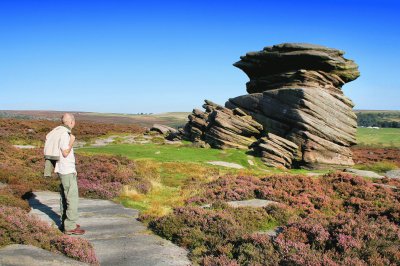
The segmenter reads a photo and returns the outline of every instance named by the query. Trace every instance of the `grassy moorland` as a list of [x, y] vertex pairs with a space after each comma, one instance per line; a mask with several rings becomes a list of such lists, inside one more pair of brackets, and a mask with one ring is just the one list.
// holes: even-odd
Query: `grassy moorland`
[[196, 148], [189, 144], [185, 145], [163, 144], [119, 144], [115, 145], [110, 145], [99, 147], [84, 147], [78, 151], [93, 154], [99, 153], [104, 154], [110, 154], [126, 156], [131, 159], [151, 159], [162, 162], [201, 162], [203, 163], [209, 161], [224, 161], [231, 162], [250, 167], [248, 160], [250, 159], [259, 166], [263, 166], [259, 159], [249, 155], [247, 155], [245, 151], [233, 149], [226, 150], [208, 149]]
[[[123, 156], [135, 161], [138, 175], [144, 177], [151, 182], [152, 186], [151, 190], [144, 194], [138, 192], [134, 189], [126, 187], [118, 200], [126, 206], [141, 210], [144, 214], [155, 215], [165, 214], [172, 211], [173, 207], [179, 206], [184, 204], [184, 200], [192, 194], [194, 184], [201, 184], [209, 182], [221, 176], [232, 174], [239, 175], [250, 174], [262, 177], [265, 173], [282, 172], [282, 170], [267, 167], [263, 165], [260, 159], [247, 154], [242, 150], [230, 149], [226, 150], [206, 149], [198, 148], [188, 144], [178, 145], [149, 143], [151, 144], [124, 144], [110, 145], [99, 147], [87, 147], [79, 149], [78, 153], [84, 155], [93, 155], [100, 154], [104, 155]], [[221, 161], [229, 163], [234, 163], [245, 167], [242, 169], [233, 169], [220, 166], [214, 166], [208, 163], [211, 161]], [[307, 172], [304, 170], [290, 170], [293, 172]], [[249, 164], [250, 160], [254, 165]]]
[[[136, 125], [144, 127], [151, 127], [154, 123], [163, 124], [175, 127], [181, 126], [185, 124], [187, 120], [188, 112], [172, 112], [156, 114], [125, 114], [107, 113], [85, 112], [72, 112], [79, 123], [83, 122], [90, 122], [100, 124], [115, 125], [113, 124], [126, 125]], [[64, 112], [60, 111], [22, 111], [0, 110], [0, 118], [13, 118], [29, 120], [45, 120], [58, 121]]]
[[363, 170], [370, 170], [382, 174], [390, 170], [400, 168], [400, 128], [382, 128], [378, 129], [368, 128], [358, 128], [357, 137], [358, 145], [352, 148], [353, 152], [353, 158], [356, 165], [353, 167]]
[[[187, 143], [180, 145], [149, 143], [151, 144], [120, 144], [97, 147], [85, 147], [77, 151], [83, 155], [95, 155], [100, 154], [126, 157], [136, 162], [138, 174], [152, 183], [152, 189], [145, 194], [138, 192], [134, 189], [126, 187], [118, 200], [126, 206], [139, 209], [145, 214], [152, 215], [166, 214], [176, 207], [184, 204], [185, 199], [191, 195], [193, 190], [193, 183], [204, 184], [221, 176], [230, 175], [242, 175], [260, 176], [283, 173], [300, 174], [307, 174], [309, 171], [297, 169], [283, 171], [279, 169], [266, 167], [259, 158], [254, 157], [241, 150], [232, 149], [222, 150], [197, 148]], [[391, 134], [396, 137], [397, 129], [371, 129], [359, 128], [358, 138], [367, 141], [370, 147], [380, 147], [382, 142], [387, 145], [400, 147], [400, 143], [390, 142], [393, 138], [386, 137]], [[362, 161], [354, 167], [365, 170], [372, 170], [380, 173], [400, 167], [399, 162], [390, 158], [377, 158], [373, 161], [363, 161], [371, 156], [362, 149], [356, 151]], [[214, 166], [206, 163], [210, 161], [222, 161], [241, 165], [245, 168], [240, 170]], [[313, 171], [325, 174], [328, 171]], [[254, 165], [249, 164], [250, 160]]]
[[[99, 147], [85, 147], [78, 150], [78, 154], [87, 155], [105, 154], [109, 155], [126, 157], [135, 161], [139, 175], [151, 181], [153, 187], [147, 194], [139, 193], [133, 189], [126, 187], [118, 200], [126, 206], [141, 210], [144, 214], [157, 216], [168, 213], [175, 207], [183, 205], [185, 200], [197, 190], [201, 189], [201, 184], [209, 182], [221, 176], [232, 175], [243, 175], [262, 176], [266, 174], [287, 172], [290, 173], [307, 173], [308, 171], [300, 169], [284, 170], [267, 167], [261, 162], [260, 158], [254, 157], [242, 150], [232, 149], [221, 150], [213, 149], [204, 149], [193, 146], [189, 144], [178, 145], [164, 144], [124, 144], [110, 145]], [[217, 161], [221, 162], [232, 163], [243, 166], [243, 169], [234, 169], [221, 166], [215, 166], [208, 163], [212, 161]], [[315, 171], [321, 173], [323, 173], [327, 171]], [[199, 188], [194, 188], [195, 184]]]
[[[159, 138], [154, 137], [152, 143], [140, 144], [117, 144], [98, 147], [85, 147], [77, 150], [80, 196], [114, 200], [141, 211], [140, 218], [156, 233], [189, 250], [190, 257], [194, 264], [207, 265], [266, 265], [309, 265], [396, 265], [400, 263], [399, 241], [400, 229], [400, 193], [389, 186], [400, 186], [400, 180], [370, 180], [340, 172], [319, 172], [320, 176], [307, 176], [311, 172], [304, 170], [284, 170], [265, 167], [260, 160], [243, 151], [203, 149], [186, 143], [175, 145], [161, 143]], [[0, 120], [0, 167], [0, 182], [6, 185], [0, 188], [0, 231], [6, 233], [0, 240], [0, 246], [15, 243], [28, 243], [91, 263], [96, 263], [90, 244], [79, 238], [73, 240], [56, 233], [56, 229], [49, 229], [38, 221], [26, 222], [29, 207], [24, 199], [29, 197], [30, 191], [47, 189], [57, 191], [58, 178], [42, 179], [43, 162], [41, 149], [16, 149], [12, 144], [33, 142], [42, 143], [42, 136], [52, 125], [32, 120], [27, 124], [18, 120]], [[386, 130], [368, 132], [360, 129], [358, 137], [371, 142], [371, 147], [358, 147], [355, 155], [360, 165], [391, 163], [399, 167], [398, 148], [382, 149], [380, 142], [395, 146], [397, 142], [390, 144], [391, 137], [375, 142], [365, 137], [374, 132], [384, 135]], [[141, 134], [143, 129], [92, 123], [91, 131], [76, 131], [78, 136], [86, 136], [87, 141], [112, 134]], [[262, 208], [241, 207], [236, 209], [227, 205], [225, 201], [249, 199], [254, 198], [272, 200], [279, 203]], [[210, 165], [208, 161], [222, 161], [243, 165], [243, 170]], [[211, 204], [210, 208], [201, 208], [202, 204]], [[270, 236], [276, 230], [277, 236]], [[43, 237], [37, 238], [38, 231]], [[77, 258], [77, 253], [85, 255]], [[18, 223], [20, 227], [11, 226]]]
[[[83, 154], [106, 154], [124, 156], [136, 161], [137, 174], [150, 180], [151, 188], [147, 193], [142, 193], [125, 186], [117, 200], [126, 206], [141, 210], [141, 220], [145, 221], [154, 232], [188, 249], [193, 263], [203, 265], [264, 265], [267, 260], [269, 265], [375, 265], [385, 265], [396, 264], [400, 261], [398, 251], [395, 247], [399, 244], [399, 193], [388, 188], [377, 186], [373, 182], [399, 186], [400, 182], [391, 180], [368, 180], [343, 173], [331, 173], [318, 177], [309, 177], [305, 175], [294, 175], [295, 171], [284, 172], [264, 167], [258, 159], [250, 157], [245, 152], [236, 150], [223, 150], [201, 149], [188, 145], [176, 146], [156, 144], [145, 145], [112, 145], [95, 148], [88, 147], [80, 150]], [[399, 145], [392, 138], [385, 135], [398, 133], [387, 129], [370, 132], [360, 129], [358, 136], [368, 141], [371, 147], [380, 147], [382, 143], [391, 146]], [[223, 201], [249, 199], [253, 198], [273, 200], [281, 204], [258, 209], [250, 208], [231, 208]], [[214, 160], [230, 162], [245, 165], [244, 171], [211, 166], [205, 162]], [[365, 166], [385, 170], [399, 167], [397, 160], [384, 159]], [[265, 233], [278, 227], [284, 230], [276, 237], [271, 237]], [[211, 202], [211, 207], [207, 209], [198, 206]], [[373, 132], [380, 132], [374, 139], [370, 139]], [[254, 166], [248, 165], [249, 158], [255, 162]]]
[[[57, 177], [43, 178], [43, 154], [41, 148], [27, 149], [17, 149], [12, 144], [32, 144], [38, 147], [42, 146], [46, 132], [58, 124], [52, 121], [40, 120], [36, 121], [32, 120], [0, 119], [0, 230], [1, 234], [0, 241], [0, 247], [12, 244], [30, 244], [57, 253], [62, 253], [72, 258], [95, 265], [98, 264], [92, 245], [85, 239], [64, 235], [57, 229], [28, 214], [30, 208], [26, 200], [34, 190], [45, 190], [58, 191], [59, 181]], [[106, 157], [98, 156], [94, 158], [78, 156], [80, 176], [79, 180], [80, 194], [87, 197], [104, 198], [112, 198], [119, 194], [123, 185], [129, 184], [133, 187], [137, 187], [138, 191], [146, 185], [145, 181], [141, 182], [133, 173], [133, 161], [118, 157]], [[131, 132], [140, 133], [144, 130], [136, 125], [122, 126], [89, 123], [82, 123], [81, 128], [77, 127], [76, 132], [84, 138], [88, 139], [95, 138], [115, 132]]]
[[400, 128], [381, 128], [377, 129], [369, 128], [358, 128], [357, 133], [357, 138], [358, 146], [377, 147], [381, 147], [379, 148], [385, 147], [400, 148]]

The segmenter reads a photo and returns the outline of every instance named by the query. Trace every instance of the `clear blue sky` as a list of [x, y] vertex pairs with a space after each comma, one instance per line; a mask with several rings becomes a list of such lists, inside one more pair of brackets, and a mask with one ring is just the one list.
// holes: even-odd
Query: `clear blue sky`
[[249, 80], [242, 71], [232, 66], [244, 53], [282, 42], [302, 42], [319, 44], [345, 50], [347, 58], [355, 60], [359, 65], [362, 77], [344, 86], [345, 94], [355, 102], [357, 109], [383, 109], [400, 110], [400, 6], [397, 1], [381, 0], [372, 1], [352, 0], [320, 1], [189, 1], [116, 1], [8, 0], [0, 0], [0, 109], [57, 110], [70, 110], [131, 113], [144, 112], [189, 111], [201, 105], [204, 98], [223, 104], [228, 98], [246, 94], [245, 83]]

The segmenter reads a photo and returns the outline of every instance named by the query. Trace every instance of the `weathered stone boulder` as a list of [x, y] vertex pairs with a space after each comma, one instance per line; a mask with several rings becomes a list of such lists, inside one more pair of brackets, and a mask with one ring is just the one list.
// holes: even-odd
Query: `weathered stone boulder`
[[261, 138], [250, 146], [261, 158], [264, 163], [269, 166], [291, 168], [293, 160], [296, 155], [298, 150], [298, 146], [294, 143], [271, 133], [268, 133], [266, 136]]
[[185, 129], [186, 137], [190, 140], [196, 142], [200, 142], [204, 141], [214, 148], [231, 148], [248, 149], [248, 146], [254, 142], [260, 135], [263, 129], [262, 125], [257, 122], [250, 116], [238, 108], [232, 109], [232, 110], [219, 105], [207, 100], [206, 99], [203, 107], [206, 111], [205, 112], [195, 109], [189, 116], [189, 122], [186, 124]]
[[335, 97], [331, 94], [323, 90], [316, 90], [312, 88], [283, 88], [260, 93], [241, 96], [229, 100], [225, 105], [230, 108], [240, 108], [247, 112], [266, 129], [272, 133], [296, 143], [301, 148], [303, 165], [310, 168], [319, 168], [328, 165], [353, 165], [352, 154], [349, 147], [356, 143], [355, 135], [357, 126], [356, 117], [352, 110], [352, 103], [347, 98]]
[[158, 124], [154, 124], [150, 129], [150, 131], [154, 131], [160, 133], [164, 135], [167, 135], [171, 133], [177, 133], [178, 131], [177, 129], [164, 125]]
[[[323, 168], [335, 166], [339, 167], [353, 165], [352, 154], [350, 147], [356, 143], [356, 116], [352, 109], [354, 105], [342, 92], [341, 87], [346, 83], [356, 79], [360, 74], [357, 66], [354, 62], [343, 57], [344, 52], [339, 50], [311, 44], [294, 44], [287, 43], [265, 48], [261, 51], [248, 53], [233, 65], [244, 71], [250, 79], [247, 85], [248, 94], [229, 99], [225, 104], [225, 108], [208, 102], [203, 106], [207, 111], [194, 110], [189, 117], [189, 121], [185, 128], [185, 133], [192, 141], [203, 141], [217, 148], [233, 147], [240, 148], [245, 148], [250, 145], [262, 157], [266, 164], [276, 166], [291, 167], [294, 163], [305, 168]], [[254, 138], [259, 140], [251, 145]]]
[[261, 92], [282, 87], [292, 87], [308, 85], [319, 88], [330, 89], [336, 91], [340, 90], [342, 85], [355, 79], [359, 76], [358, 66], [354, 62], [343, 57], [343, 51], [322, 46], [309, 44], [285, 43], [269, 47], [265, 47], [262, 51], [254, 52], [249, 52], [233, 65], [243, 70], [249, 76], [250, 80], [247, 84], [247, 92], [252, 93]]
[[177, 131], [171, 132], [166, 135], [165, 138], [170, 141], [178, 141], [182, 140], [184, 134], [184, 130], [183, 128], [179, 128]]
[[333, 166], [353, 165], [352, 154], [349, 147], [356, 143], [356, 116], [352, 110], [354, 105], [351, 100], [344, 96], [341, 87], [347, 82], [354, 80], [359, 76], [358, 67], [354, 62], [343, 57], [344, 52], [342, 51], [325, 47], [306, 44], [282, 44], [266, 48], [259, 52], [249, 53], [234, 65], [242, 70], [249, 76], [250, 80], [247, 84], [247, 89], [250, 94], [229, 99], [225, 106], [230, 109], [239, 108], [251, 116], [263, 126], [265, 131], [273, 133], [298, 145], [300, 149], [302, 166], [308, 168], [324, 168], [328, 165]]

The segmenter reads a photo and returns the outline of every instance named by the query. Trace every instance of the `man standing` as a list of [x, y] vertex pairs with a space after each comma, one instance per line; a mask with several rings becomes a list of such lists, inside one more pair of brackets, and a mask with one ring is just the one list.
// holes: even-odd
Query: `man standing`
[[70, 234], [81, 235], [85, 233], [76, 222], [78, 218], [78, 203], [79, 197], [78, 193], [77, 176], [73, 146], [75, 140], [75, 136], [69, 133], [71, 129], [75, 126], [75, 119], [73, 115], [69, 113], [65, 113], [62, 118], [62, 123], [69, 131], [65, 131], [60, 135], [59, 150], [59, 159], [56, 164], [55, 171], [58, 175], [61, 181], [60, 192], [61, 196], [61, 200], [60, 204], [62, 224], [61, 226], [66, 234]]

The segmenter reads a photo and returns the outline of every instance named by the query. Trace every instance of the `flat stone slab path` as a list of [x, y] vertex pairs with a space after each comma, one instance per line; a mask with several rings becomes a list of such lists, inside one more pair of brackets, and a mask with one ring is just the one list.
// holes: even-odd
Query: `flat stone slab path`
[[[86, 234], [82, 236], [91, 242], [94, 248], [101, 265], [135, 265], [139, 266], [143, 265], [189, 265], [191, 264], [187, 257], [187, 251], [160, 237], [149, 232], [144, 224], [136, 220], [138, 214], [137, 210], [126, 208], [119, 204], [106, 200], [88, 199], [80, 198], [79, 205], [79, 213], [80, 217], [78, 221], [82, 228], [86, 230]], [[29, 200], [32, 209], [31, 213], [38, 215], [42, 219], [57, 226], [59, 222], [59, 193], [45, 191], [43, 192], [34, 192], [35, 197]]]
[[343, 171], [346, 172], [357, 175], [364, 177], [375, 178], [381, 179], [385, 177], [383, 176], [378, 174], [372, 171], [362, 170], [350, 168], [347, 168]]
[[[227, 204], [228, 205], [235, 208], [244, 207], [249, 207], [260, 208], [265, 207], [272, 204], [279, 204], [279, 202], [269, 200], [259, 199], [248, 199], [250, 200], [231, 201], [226, 202]], [[207, 204], [200, 206], [203, 208], [210, 208], [212, 204]]]
[[54, 253], [34, 246], [26, 245], [13, 244], [0, 249], [0, 266], [22, 266], [29, 265], [52, 266], [82, 266], [89, 265], [67, 257], [63, 255]]
[[243, 166], [235, 163], [226, 162], [222, 161], [208, 161], [210, 162], [206, 162], [209, 164], [219, 166], [227, 167], [230, 168], [241, 169], [245, 168]]
[[251, 200], [232, 201], [227, 202], [227, 204], [234, 208], [241, 207], [251, 207], [260, 208], [265, 207], [272, 204], [279, 204], [279, 202], [269, 200], [259, 199], [249, 199]]

